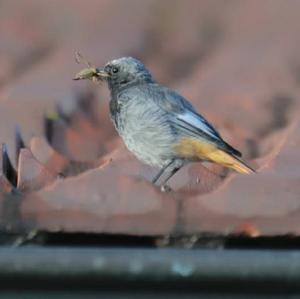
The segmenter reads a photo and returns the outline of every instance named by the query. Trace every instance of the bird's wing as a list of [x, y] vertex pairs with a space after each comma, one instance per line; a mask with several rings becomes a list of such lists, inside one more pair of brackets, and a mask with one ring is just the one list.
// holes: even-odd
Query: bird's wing
[[153, 97], [154, 100], [161, 108], [170, 113], [170, 120], [175, 128], [182, 132], [184, 134], [192, 137], [199, 138], [199, 137], [207, 139], [216, 145], [220, 149], [224, 150], [226, 152], [234, 155], [240, 157], [241, 153], [235, 149], [223, 140], [220, 135], [212, 125], [202, 116], [198, 113], [190, 103], [181, 96], [174, 91], [167, 88], [159, 88], [159, 94]]

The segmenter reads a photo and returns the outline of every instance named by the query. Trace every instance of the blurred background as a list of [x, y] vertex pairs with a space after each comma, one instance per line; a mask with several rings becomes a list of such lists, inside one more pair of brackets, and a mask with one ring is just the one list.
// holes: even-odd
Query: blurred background
[[[2, 201], [7, 204], [9, 191], [17, 189], [24, 200], [17, 205], [17, 212], [3, 218], [3, 227], [10, 221], [18, 228], [72, 231], [128, 233], [141, 235], [150, 234], [209, 232], [225, 233], [242, 231], [250, 235], [292, 233], [299, 233], [300, 190], [299, 186], [300, 136], [297, 121], [299, 114], [300, 66], [299, 1], [218, 0], [196, 1], [121, 0], [81, 1], [9, 1], [1, 0], [0, 8], [0, 142], [5, 145], [2, 149]], [[242, 176], [224, 172], [222, 168], [210, 165], [205, 168], [199, 164], [186, 167], [170, 182], [175, 193], [163, 194], [148, 183], [155, 170], [145, 167], [129, 154], [116, 134], [108, 115], [108, 92], [105, 85], [71, 81], [75, 74], [86, 65], [74, 62], [75, 51], [79, 51], [92, 65], [100, 66], [115, 58], [131, 55], [143, 61], [158, 81], [175, 89], [192, 101], [196, 108], [218, 128], [225, 139], [243, 152], [246, 160], [258, 170], [258, 175]], [[147, 194], [143, 201], [139, 194]]]
[[[271, 250], [276, 249], [300, 249], [300, 128], [299, 119], [300, 71], [300, 1], [294, 0], [142, 0], [50, 0], [0, 0], [0, 245], [0, 253], [1, 290], [6, 289], [5, 298], [40, 298], [46, 289], [54, 298], [70, 298], [55, 291], [75, 290], [71, 298], [80, 298], [89, 292], [101, 289], [110, 298], [133, 298], [131, 290], [145, 298], [160, 294], [164, 299], [169, 291], [175, 299], [187, 291], [194, 298], [199, 290], [209, 290], [210, 295], [220, 292], [222, 298], [245, 298], [242, 292], [257, 293], [288, 293], [299, 289], [300, 258], [298, 252]], [[123, 56], [133, 56], [143, 61], [157, 81], [176, 90], [192, 102], [199, 111], [216, 126], [226, 141], [243, 152], [244, 159], [258, 171], [253, 175], [237, 175], [215, 165], [195, 163], [184, 167], [170, 182], [171, 192], [163, 193], [149, 182], [157, 170], [141, 164], [123, 145], [110, 120], [108, 108], [109, 94], [105, 84], [73, 81], [74, 75], [87, 65], [75, 62], [75, 51], [79, 51], [92, 65], [103, 66], [107, 61]], [[267, 250], [242, 251], [241, 249], [271, 249]], [[115, 297], [108, 295], [109, 291], [117, 293]], [[203, 248], [207, 250], [183, 250]]]

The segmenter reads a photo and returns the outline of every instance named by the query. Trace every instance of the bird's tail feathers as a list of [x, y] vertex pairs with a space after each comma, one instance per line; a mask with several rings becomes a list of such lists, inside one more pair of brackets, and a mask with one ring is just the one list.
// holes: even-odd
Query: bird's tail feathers
[[[236, 171], [240, 173], [248, 174], [257, 172], [253, 169], [253, 168], [246, 164], [244, 161], [237, 157], [233, 156], [230, 155], [225, 153], [231, 157], [228, 159], [229, 164], [225, 164], [225, 162], [223, 165], [235, 170]], [[232, 159], [232, 163], [231, 161]]]
[[195, 160], [195, 159], [204, 160], [210, 161], [224, 166], [233, 169], [238, 172], [246, 174], [253, 173], [256, 171], [254, 170], [238, 157], [232, 154], [226, 152], [221, 149], [216, 148], [214, 144], [196, 139], [190, 138], [184, 138], [175, 146], [175, 150], [184, 158], [189, 158]]

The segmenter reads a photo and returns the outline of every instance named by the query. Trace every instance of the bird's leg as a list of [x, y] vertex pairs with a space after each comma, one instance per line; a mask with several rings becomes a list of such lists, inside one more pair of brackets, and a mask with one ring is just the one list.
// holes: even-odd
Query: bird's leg
[[169, 191], [170, 189], [166, 184], [169, 180], [177, 171], [181, 169], [185, 162], [183, 160], [179, 159], [173, 159], [161, 169], [157, 175], [153, 178], [152, 183], [154, 184], [161, 178], [168, 168], [172, 167], [170, 171], [169, 171], [167, 175], [160, 184], [161, 188], [162, 191], [165, 192]]
[[156, 183], [164, 173], [169, 166], [173, 164], [171, 163], [174, 163], [175, 159], [172, 159], [170, 162], [160, 169], [160, 171], [155, 176], [152, 180], [152, 183], [155, 184], [156, 184]]
[[170, 189], [166, 184], [171, 178], [172, 177], [181, 169], [184, 164], [184, 161], [182, 160], [180, 160], [176, 159], [178, 160], [173, 160], [173, 161], [170, 166], [172, 165], [173, 166], [171, 170], [161, 183], [161, 190], [164, 192], [169, 191]]

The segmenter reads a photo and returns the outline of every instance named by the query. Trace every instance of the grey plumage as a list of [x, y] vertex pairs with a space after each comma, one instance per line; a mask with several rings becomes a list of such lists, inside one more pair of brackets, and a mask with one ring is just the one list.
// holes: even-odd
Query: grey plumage
[[[108, 82], [111, 93], [110, 109], [112, 118], [118, 132], [123, 139], [128, 148], [142, 161], [153, 166], [162, 167], [169, 163], [172, 159], [176, 158], [177, 155], [171, 145], [177, 143], [178, 137], [189, 136], [200, 138], [205, 138], [214, 142], [222, 149], [234, 154], [240, 156], [239, 152], [223, 141], [219, 134], [194, 108], [187, 100], [174, 91], [158, 84], [154, 81], [149, 71], [136, 59], [130, 57], [114, 60], [107, 64], [106, 68], [109, 73], [114, 66], [119, 68], [117, 77], [108, 78]], [[190, 117], [194, 117], [203, 123], [202, 129], [181, 118], [185, 113]]]
[[[152, 99], [156, 96], [155, 91], [152, 86], [154, 83], [147, 84], [140, 84], [127, 88], [113, 96], [110, 103], [112, 118], [118, 132], [123, 139], [127, 147], [142, 161], [153, 166], [162, 167], [169, 163], [176, 155], [171, 145], [175, 143], [179, 134], [173, 129], [169, 119], [168, 113], [153, 102]], [[111, 108], [117, 106], [116, 110]]]
[[199, 114], [189, 102], [176, 92], [155, 82], [150, 73], [140, 61], [130, 57], [124, 57], [107, 63], [104, 69], [98, 69], [97, 75], [105, 77], [111, 93], [110, 106], [111, 117], [119, 134], [123, 139], [128, 149], [136, 155], [138, 159], [147, 164], [158, 167], [162, 169], [158, 175], [154, 178], [153, 182], [156, 182], [165, 171], [169, 173], [162, 183], [164, 183], [179, 169], [187, 162], [193, 159], [192, 155], [188, 156], [179, 153], [175, 146], [188, 137], [192, 145], [194, 140], [199, 141], [199, 144], [209, 144], [233, 157], [235, 162], [241, 164], [240, 170], [247, 172], [250, 168], [237, 158], [242, 154], [224, 141], [220, 135], [211, 124], [206, 121], [204, 117]]

